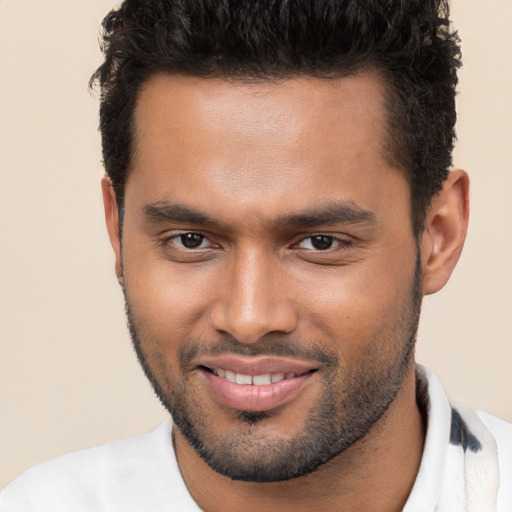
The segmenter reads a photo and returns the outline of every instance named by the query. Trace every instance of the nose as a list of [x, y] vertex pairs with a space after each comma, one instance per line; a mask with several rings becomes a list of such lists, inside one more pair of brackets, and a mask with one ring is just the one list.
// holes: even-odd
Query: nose
[[255, 343], [267, 334], [274, 333], [284, 334], [294, 331], [297, 325], [297, 314], [287, 293], [284, 281], [283, 269], [278, 265], [276, 261], [259, 251], [243, 251], [235, 258], [228, 271], [223, 276], [223, 281], [219, 291], [218, 299], [214, 304], [210, 312], [210, 321], [213, 328], [219, 332], [230, 334], [241, 343], [248, 344]]

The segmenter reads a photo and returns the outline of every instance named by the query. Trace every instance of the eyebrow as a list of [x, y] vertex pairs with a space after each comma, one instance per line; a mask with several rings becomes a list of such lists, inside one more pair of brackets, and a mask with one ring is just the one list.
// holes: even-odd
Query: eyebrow
[[[297, 228], [310, 228], [340, 224], [357, 224], [361, 223], [372, 224], [376, 222], [376, 217], [373, 212], [363, 209], [351, 202], [343, 202], [330, 204], [317, 208], [309, 209], [296, 213], [285, 214], [271, 220], [271, 224], [276, 228], [290, 227]], [[143, 212], [148, 219], [154, 221], [189, 224], [201, 226], [227, 229], [227, 224], [214, 218], [202, 211], [177, 203], [170, 203], [166, 201], [156, 201], [143, 206]]]
[[309, 228], [321, 226], [340, 224], [351, 224], [366, 223], [371, 224], [376, 222], [376, 217], [374, 213], [368, 210], [363, 209], [351, 202], [343, 202], [341, 203], [335, 203], [314, 209], [307, 210], [296, 214], [293, 213], [278, 217], [274, 222], [279, 225]]
[[173, 203], [169, 203], [165, 201], [157, 201], [144, 205], [143, 210], [145, 216], [154, 221], [182, 223], [192, 224], [202, 226], [223, 227], [223, 223], [200, 211], [181, 204]]

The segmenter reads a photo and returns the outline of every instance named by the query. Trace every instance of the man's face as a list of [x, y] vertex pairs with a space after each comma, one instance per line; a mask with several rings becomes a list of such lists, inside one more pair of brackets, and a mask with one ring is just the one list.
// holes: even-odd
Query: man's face
[[365, 436], [385, 413], [410, 375], [420, 299], [416, 246], [411, 227], [409, 187], [402, 173], [392, 168], [385, 157], [385, 120], [382, 85], [376, 76], [361, 74], [331, 81], [305, 78], [253, 84], [178, 76], [154, 76], [141, 91], [136, 111], [134, 158], [126, 186], [122, 261], [125, 293], [134, 344], [148, 377], [186, 440], [217, 471], [232, 478], [259, 481], [281, 480], [309, 473]]

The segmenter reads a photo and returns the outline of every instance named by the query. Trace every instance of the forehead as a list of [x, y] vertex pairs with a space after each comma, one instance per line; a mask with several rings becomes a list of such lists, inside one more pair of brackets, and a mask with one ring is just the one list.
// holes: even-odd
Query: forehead
[[338, 79], [295, 78], [273, 81], [248, 82], [176, 75], [158, 75], [151, 78], [141, 90], [136, 107], [134, 150], [132, 166], [127, 183], [127, 192], [134, 187], [151, 201], [164, 200], [187, 194], [189, 201], [208, 202], [213, 207], [229, 198], [236, 206], [266, 203], [270, 211], [276, 204], [296, 210], [299, 197], [306, 207], [314, 207], [320, 196], [353, 201], [355, 196], [377, 195], [383, 191], [374, 185], [386, 179], [390, 184], [403, 176], [386, 159], [385, 89], [382, 80], [374, 73], [361, 73]]
[[[180, 75], [157, 75], [148, 80], [143, 87], [138, 98], [135, 116], [135, 148], [142, 149], [137, 143], [143, 138], [145, 144], [153, 141], [156, 145], [162, 142], [164, 136], [174, 146], [203, 136], [216, 145], [230, 143], [224, 138], [228, 129], [236, 136], [232, 144], [264, 142], [270, 151], [269, 143], [272, 138], [276, 145], [285, 148], [301, 139], [310, 141], [306, 148], [310, 153], [315, 143], [337, 139], [339, 144], [349, 147], [356, 143], [373, 143], [366, 147], [383, 149], [385, 134], [384, 84], [377, 74], [368, 72], [339, 79], [322, 79], [307, 77], [280, 80], [251, 82], [218, 78], [209, 79]], [[165, 135], [160, 129], [167, 124]], [[339, 137], [341, 130], [344, 137]]]

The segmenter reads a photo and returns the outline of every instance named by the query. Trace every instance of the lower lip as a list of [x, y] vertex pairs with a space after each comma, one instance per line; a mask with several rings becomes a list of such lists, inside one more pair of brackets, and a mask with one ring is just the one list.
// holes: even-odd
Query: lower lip
[[242, 411], [265, 411], [273, 409], [290, 401], [297, 396], [305, 385], [313, 375], [313, 371], [305, 374], [266, 385], [243, 385], [231, 382], [210, 372], [205, 370], [201, 370], [208, 384], [220, 401], [225, 405], [231, 408]]

